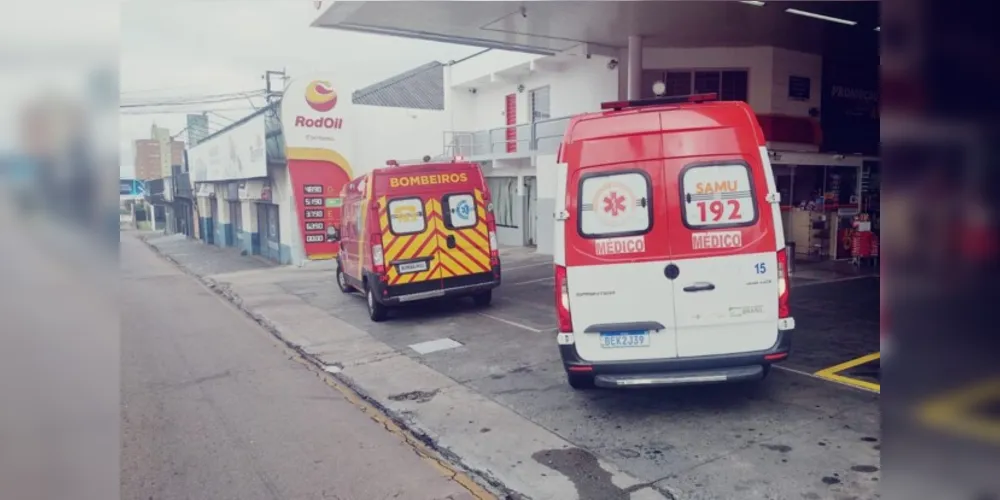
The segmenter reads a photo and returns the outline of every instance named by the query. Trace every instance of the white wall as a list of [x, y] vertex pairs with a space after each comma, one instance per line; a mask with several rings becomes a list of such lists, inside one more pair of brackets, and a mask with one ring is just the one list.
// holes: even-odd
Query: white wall
[[[546, 86], [550, 87], [550, 115], [557, 117], [599, 110], [601, 102], [617, 99], [618, 90], [618, 75], [616, 70], [608, 70], [607, 65], [610, 58], [603, 56], [593, 56], [588, 59], [583, 56], [562, 56], [551, 58], [532, 57], [541, 63], [536, 69], [521, 76], [510, 77], [504, 81], [490, 81], [486, 79], [475, 85], [476, 94], [469, 93], [468, 87], [453, 87], [460, 84], [455, 76], [461, 70], [462, 66], [476, 61], [478, 57], [452, 66], [446, 107], [452, 115], [450, 121], [455, 130], [470, 131], [498, 128], [506, 125], [505, 106], [505, 96], [512, 93], [517, 95], [517, 114], [515, 122], [519, 124], [530, 122], [528, 97], [531, 90]], [[542, 66], [547, 61], [551, 61], [559, 66]], [[519, 85], [524, 85], [524, 91], [519, 93], [517, 89]], [[496, 67], [493, 71], [499, 71], [503, 67]]]
[[[643, 50], [644, 69], [748, 69], [748, 101], [755, 112], [762, 114], [776, 114], [794, 116], [807, 116], [810, 108], [819, 108], [822, 76], [822, 57], [819, 55], [771, 47], [666, 48], [648, 47]], [[795, 101], [788, 98], [788, 84], [789, 76], [809, 77], [811, 86], [810, 99], [806, 101]], [[628, 71], [623, 67], [622, 76]]]
[[679, 70], [712, 69], [748, 69], [748, 102], [755, 112], [765, 114], [771, 113], [773, 91], [772, 90], [774, 55], [774, 47], [723, 47], [701, 48], [671, 48], [649, 47], [643, 50], [643, 69], [675, 69]]
[[[775, 48], [773, 52], [773, 69], [771, 86], [772, 94], [771, 113], [792, 116], [808, 116], [809, 108], [820, 108], [823, 63], [820, 55]], [[810, 98], [805, 101], [789, 100], [788, 93], [789, 76], [806, 77], [810, 79]]]
[[[289, 247], [292, 264], [296, 265], [300, 264], [305, 260], [303, 243], [299, 234], [299, 222], [297, 217], [294, 195], [287, 166], [273, 166], [268, 166], [268, 171], [271, 183], [272, 193], [272, 202], [279, 206], [279, 221], [280, 241], [281, 245]], [[261, 245], [266, 244], [261, 236]], [[262, 231], [267, 230], [262, 227]]]
[[443, 133], [448, 127], [449, 120], [447, 112], [436, 110], [420, 110], [374, 106], [356, 105], [354, 109], [355, 133], [354, 158], [350, 159], [355, 177], [384, 166], [389, 159], [400, 161], [421, 159], [425, 155], [437, 156], [443, 152]]
[[450, 85], [464, 85], [471, 81], [488, 76], [494, 72], [526, 63], [544, 57], [539, 55], [499, 50], [491, 50], [466, 60], [452, 66]]

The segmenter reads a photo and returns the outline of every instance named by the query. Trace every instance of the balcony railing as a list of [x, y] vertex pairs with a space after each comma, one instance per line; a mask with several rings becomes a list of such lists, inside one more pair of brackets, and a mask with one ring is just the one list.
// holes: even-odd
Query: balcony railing
[[[542, 154], [551, 154], [556, 153], [571, 116], [537, 120], [531, 123], [499, 127], [486, 130], [472, 131], [454, 131], [444, 132], [444, 156], [449, 157], [460, 156], [471, 159], [500, 156]], [[513, 137], [507, 137], [510, 130], [514, 132]]]

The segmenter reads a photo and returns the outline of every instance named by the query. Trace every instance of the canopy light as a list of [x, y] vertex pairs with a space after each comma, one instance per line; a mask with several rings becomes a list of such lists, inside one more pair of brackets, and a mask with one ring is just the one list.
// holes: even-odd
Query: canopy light
[[857, 22], [825, 15], [807, 11], [791, 8], [786, 8], [785, 12], [797, 15], [833, 22], [841, 24], [853, 26], [857, 24]]
[[880, 32], [880, 26], [873, 29], [875, 30], [873, 31]]
[[740, 0], [741, 2], [742, 3], [755, 6], [761, 7], [765, 5], [765, 1], [751, 0]]

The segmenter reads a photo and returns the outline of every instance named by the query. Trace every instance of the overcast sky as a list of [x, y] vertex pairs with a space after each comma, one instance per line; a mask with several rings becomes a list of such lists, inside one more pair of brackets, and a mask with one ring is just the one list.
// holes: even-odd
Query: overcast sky
[[[360, 88], [433, 60], [445, 62], [476, 52], [477, 48], [308, 27], [321, 11], [316, 9], [313, 0], [183, 0], [179, 1], [132, 1], [124, 4], [121, 13], [121, 98], [123, 103], [168, 101], [206, 95], [263, 89], [263, 71], [285, 69], [291, 77], [317, 71], [331, 71], [339, 75], [341, 87]], [[185, 113], [213, 109], [233, 120], [253, 112], [245, 100], [224, 103], [183, 107], [176, 114], [133, 114], [134, 110], [123, 110], [120, 121], [122, 175], [131, 175], [133, 161], [132, 140], [150, 138], [150, 128], [154, 122], [176, 134], [185, 127]], [[210, 114], [213, 130], [227, 123], [225, 119]], [[322, 10], [333, 2], [324, 0]]]

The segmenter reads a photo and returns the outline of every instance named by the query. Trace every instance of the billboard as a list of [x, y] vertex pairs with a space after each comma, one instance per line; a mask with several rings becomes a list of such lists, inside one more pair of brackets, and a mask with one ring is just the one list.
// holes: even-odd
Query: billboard
[[260, 114], [237, 126], [193, 147], [188, 150], [189, 169], [193, 182], [211, 182], [266, 177], [267, 171], [265, 148], [265, 116]]
[[336, 77], [329, 75], [317, 75], [291, 81], [283, 94], [281, 105], [281, 119], [285, 141], [288, 166], [299, 227], [307, 259], [330, 259], [336, 257], [340, 245], [328, 236], [328, 231], [339, 226], [341, 215], [341, 189], [354, 177], [350, 161], [354, 159], [353, 142], [352, 89], [341, 87]]

